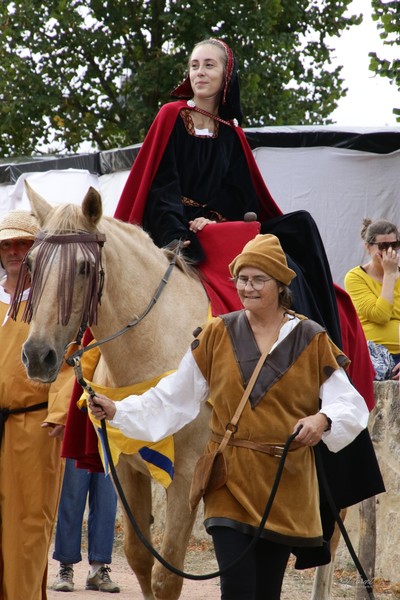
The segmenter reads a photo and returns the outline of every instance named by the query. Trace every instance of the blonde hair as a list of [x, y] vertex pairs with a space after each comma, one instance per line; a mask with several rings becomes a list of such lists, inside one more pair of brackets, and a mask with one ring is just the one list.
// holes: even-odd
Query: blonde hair
[[228, 59], [227, 51], [224, 45], [218, 40], [214, 38], [209, 38], [196, 43], [193, 48], [188, 60], [188, 72], [190, 69], [190, 62], [192, 58], [194, 51], [198, 48], [205, 45], [211, 45], [216, 47], [220, 49], [222, 53], [224, 58], [223, 63], [225, 73], [225, 71]]

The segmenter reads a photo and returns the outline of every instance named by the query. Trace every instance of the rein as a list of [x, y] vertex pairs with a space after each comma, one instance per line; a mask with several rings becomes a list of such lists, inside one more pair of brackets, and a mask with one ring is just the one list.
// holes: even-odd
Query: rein
[[[262, 518], [253, 538], [243, 552], [227, 566], [215, 572], [202, 575], [187, 573], [175, 567], [163, 558], [142, 533], [132, 512], [125, 496], [115, 468], [109, 444], [107, 432], [106, 419], [101, 420], [101, 426], [105, 448], [114, 484], [127, 516], [137, 536], [149, 552], [166, 568], [174, 574], [188, 580], [207, 580], [219, 577], [238, 564], [256, 544], [260, 537], [272, 507], [279, 485], [287, 456], [291, 445], [301, 429], [302, 425], [292, 434], [288, 438], [282, 450], [273, 484]], [[322, 463], [318, 446], [315, 446], [314, 451], [319, 470], [322, 475], [322, 481], [329, 504], [359, 574], [366, 592], [371, 600], [375, 600], [372, 585], [365, 572], [356, 554], [332, 496]], [[83, 379], [83, 383], [90, 395], [96, 395], [91, 387]]]
[[109, 445], [105, 420], [103, 418], [101, 425], [106, 452], [113, 480], [119, 496], [131, 524], [137, 536], [146, 548], [163, 566], [176, 575], [189, 580], [207, 580], [219, 577], [238, 564], [256, 544], [260, 537], [272, 507], [277, 492], [284, 467], [285, 462], [290, 446], [302, 427], [301, 425], [287, 440], [282, 450], [274, 482], [262, 518], [253, 538], [243, 552], [228, 565], [217, 571], [206, 574], [195, 574], [187, 573], [175, 567], [163, 558], [147, 539], [140, 529], [133, 515], [125, 496], [120, 482], [118, 478]]

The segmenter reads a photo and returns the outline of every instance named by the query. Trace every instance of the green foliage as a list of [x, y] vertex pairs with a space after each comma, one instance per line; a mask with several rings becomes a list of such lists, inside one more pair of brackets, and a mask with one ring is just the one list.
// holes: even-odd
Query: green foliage
[[351, 0], [238, 0], [235, 4], [228, 0], [105, 0], [1, 0], [0, 9], [0, 156], [35, 153], [40, 145], [51, 145], [52, 151], [76, 151], [85, 140], [95, 148], [104, 149], [135, 143], [142, 140], [159, 107], [170, 99], [170, 91], [184, 78], [188, 54], [196, 41], [212, 36], [224, 38], [231, 45], [239, 60], [243, 107], [247, 126], [281, 124], [329, 124], [329, 116], [345, 92], [339, 68], [332, 68], [329, 38], [360, 22], [360, 16], [343, 16]]
[[[369, 69], [378, 75], [389, 79], [394, 86], [395, 84], [400, 92], [400, 5], [399, 0], [372, 0], [373, 14], [373, 20], [377, 22], [377, 26], [384, 44], [393, 48], [398, 48], [397, 57], [390, 59], [378, 57], [375, 52], [369, 53], [370, 59], [370, 64]], [[397, 115], [396, 120], [400, 123], [400, 108], [393, 108], [393, 113]]]

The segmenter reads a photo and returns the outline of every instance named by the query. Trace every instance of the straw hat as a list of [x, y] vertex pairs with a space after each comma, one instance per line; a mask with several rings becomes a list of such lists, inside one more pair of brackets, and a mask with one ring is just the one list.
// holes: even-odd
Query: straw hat
[[26, 239], [34, 240], [39, 228], [35, 219], [28, 211], [16, 210], [11, 210], [0, 222], [0, 241], [23, 238]]
[[278, 238], [274, 235], [270, 234], [259, 234], [245, 245], [241, 253], [230, 263], [229, 268], [233, 277], [237, 276], [241, 268], [246, 267], [254, 267], [259, 269], [285, 285], [289, 285], [291, 281], [296, 275], [295, 271], [288, 267], [286, 258]]

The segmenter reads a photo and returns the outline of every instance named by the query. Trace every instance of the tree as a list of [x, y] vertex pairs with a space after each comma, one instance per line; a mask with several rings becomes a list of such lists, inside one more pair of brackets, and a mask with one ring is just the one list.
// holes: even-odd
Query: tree
[[40, 145], [51, 145], [52, 150], [76, 151], [85, 140], [98, 149], [107, 149], [141, 141], [161, 104], [170, 100], [169, 91], [184, 78], [188, 54], [195, 42], [210, 36], [226, 39], [232, 46], [239, 61], [245, 125], [314, 124], [329, 123], [329, 116], [345, 93], [339, 67], [333, 68], [327, 39], [362, 21], [360, 16], [343, 16], [351, 0], [240, 0], [232, 4], [230, 0], [126, 0], [4, 0], [0, 4], [0, 111], [0, 156], [37, 153]]
[[[385, 45], [395, 48], [400, 46], [400, 4], [398, 0], [372, 0], [373, 13], [372, 17], [374, 21], [377, 21], [377, 26], [380, 31], [380, 36]], [[371, 59], [369, 68], [374, 72], [380, 76], [388, 78], [400, 91], [400, 58], [394, 58], [390, 59], [384, 58], [379, 58], [375, 52], [371, 52], [369, 55]], [[397, 115], [396, 120], [400, 123], [400, 108], [393, 108], [393, 113]], [[399, 51], [396, 55], [400, 56]]]

